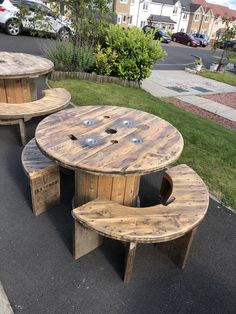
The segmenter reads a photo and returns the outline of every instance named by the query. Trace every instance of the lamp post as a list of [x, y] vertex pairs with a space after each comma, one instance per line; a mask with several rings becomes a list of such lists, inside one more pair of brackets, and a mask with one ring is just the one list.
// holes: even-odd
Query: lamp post
[[178, 33], [180, 25], [182, 14], [182, 12], [183, 14], [186, 7], [185, 6], [181, 6], [181, 9], [179, 21], [178, 24], [177, 31]]

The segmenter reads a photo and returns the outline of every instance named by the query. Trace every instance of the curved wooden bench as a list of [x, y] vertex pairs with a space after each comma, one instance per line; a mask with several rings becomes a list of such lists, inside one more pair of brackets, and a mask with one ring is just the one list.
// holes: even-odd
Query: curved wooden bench
[[72, 215], [75, 220], [75, 258], [80, 257], [86, 253], [86, 246], [81, 235], [85, 229], [88, 232], [95, 232], [103, 236], [130, 243], [129, 244], [124, 281], [128, 282], [131, 277], [133, 264], [137, 243], [163, 243], [159, 246], [181, 267], [184, 267], [190, 247], [193, 235], [197, 227], [204, 217], [207, 211], [209, 200], [209, 196], [207, 188], [202, 180], [191, 168], [186, 165], [178, 165], [165, 172], [162, 183], [161, 194], [162, 203], [152, 207], [138, 208], [124, 206], [108, 200], [95, 200], [73, 210]]
[[35, 215], [39, 215], [45, 211], [49, 208], [54, 206], [60, 203], [60, 176], [59, 167], [56, 163], [52, 161], [42, 154], [36, 144], [35, 139], [33, 139], [27, 143], [22, 152], [21, 160], [23, 168], [30, 181], [32, 204], [33, 211]]
[[25, 119], [47, 115], [59, 111], [64, 108], [70, 103], [71, 97], [70, 93], [66, 89], [62, 88], [52, 88], [54, 89], [45, 90], [42, 92], [44, 96], [40, 99], [35, 101], [24, 103], [4, 103], [0, 102], [0, 120], [4, 121], [5, 120], [7, 121], [11, 120], [15, 122], [18, 121], [20, 127], [21, 139], [24, 146], [26, 143], [26, 137], [25, 122], [24, 124]]

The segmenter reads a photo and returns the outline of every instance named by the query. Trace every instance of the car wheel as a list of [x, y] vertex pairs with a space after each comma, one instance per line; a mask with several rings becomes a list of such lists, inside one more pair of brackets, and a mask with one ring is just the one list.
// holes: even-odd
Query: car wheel
[[178, 40], [174, 37], [173, 40], [175, 42]]
[[58, 36], [60, 40], [61, 39], [63, 41], [69, 40], [71, 36], [71, 33], [69, 29], [65, 27], [61, 28], [58, 32]]
[[191, 46], [191, 42], [189, 42], [191, 41], [187, 42], [187, 46]]
[[10, 20], [6, 23], [5, 28], [5, 30], [7, 34], [14, 36], [16, 36], [20, 34], [21, 32], [21, 28], [22, 28], [19, 22], [20, 21], [14, 20]]

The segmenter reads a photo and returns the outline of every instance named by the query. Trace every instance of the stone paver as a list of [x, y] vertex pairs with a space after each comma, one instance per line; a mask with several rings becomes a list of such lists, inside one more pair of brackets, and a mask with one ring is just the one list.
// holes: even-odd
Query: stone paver
[[[170, 97], [184, 95], [197, 95], [206, 94], [206, 93], [193, 88], [201, 88], [209, 90], [207, 93], [220, 93], [236, 92], [236, 87], [220, 82], [216, 81], [193, 74], [189, 73], [185, 71], [175, 71], [153, 70], [151, 76], [143, 81], [142, 88], [149, 92], [153, 95], [157, 97]], [[185, 90], [184, 92], [179, 92], [169, 89], [169, 87], [174, 87], [181, 88]]]
[[232, 108], [216, 102], [211, 100], [199, 97], [199, 96], [192, 95], [190, 96], [183, 96], [175, 97], [178, 99], [201, 108], [230, 120], [236, 122], [236, 110]]

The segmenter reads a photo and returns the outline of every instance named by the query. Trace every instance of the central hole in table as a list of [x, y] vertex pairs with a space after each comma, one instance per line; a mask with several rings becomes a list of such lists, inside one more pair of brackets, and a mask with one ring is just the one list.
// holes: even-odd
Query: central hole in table
[[104, 131], [109, 134], [113, 134], [117, 133], [117, 130], [110, 128], [108, 128]]

